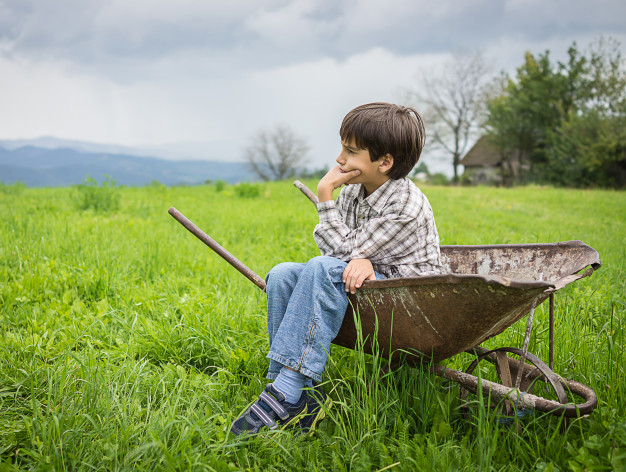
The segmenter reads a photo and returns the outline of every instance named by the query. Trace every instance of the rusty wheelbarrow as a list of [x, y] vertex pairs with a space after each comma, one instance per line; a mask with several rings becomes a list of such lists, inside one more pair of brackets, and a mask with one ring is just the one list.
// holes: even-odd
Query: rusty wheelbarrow
[[[424, 360], [430, 361], [430, 368], [435, 374], [460, 383], [462, 397], [480, 388], [510, 413], [513, 402], [519, 410], [526, 408], [568, 417], [574, 417], [590, 413], [597, 406], [597, 397], [592, 389], [580, 383], [559, 377], [553, 371], [554, 335], [554, 292], [574, 281], [592, 274], [601, 265], [597, 251], [578, 240], [554, 243], [459, 246], [440, 246], [445, 274], [416, 277], [366, 281], [360, 290], [349, 296], [350, 304], [339, 333], [332, 343], [354, 349], [359, 338], [355, 321], [358, 316], [362, 339], [369, 339], [377, 332], [376, 346], [381, 356], [389, 356], [393, 363], [401, 359], [414, 365], [429, 365]], [[527, 351], [532, 328], [535, 308], [548, 297], [550, 302], [549, 360], [547, 364]], [[266, 282], [227, 251], [174, 208], [169, 208], [170, 215], [264, 291]], [[482, 342], [502, 332], [528, 313], [526, 333], [522, 349], [507, 347], [490, 350], [480, 347]], [[462, 352], [472, 352], [477, 356], [465, 372], [448, 368], [436, 363]], [[471, 373], [482, 359], [494, 363], [500, 383], [479, 378]], [[557, 400], [549, 399], [532, 393], [533, 387], [538, 380], [550, 385]], [[317, 200], [314, 194], [297, 180], [295, 184], [313, 201]], [[582, 403], [569, 402], [566, 391], [584, 399]], [[372, 353], [372, 344], [367, 342], [362, 345], [365, 352]]]

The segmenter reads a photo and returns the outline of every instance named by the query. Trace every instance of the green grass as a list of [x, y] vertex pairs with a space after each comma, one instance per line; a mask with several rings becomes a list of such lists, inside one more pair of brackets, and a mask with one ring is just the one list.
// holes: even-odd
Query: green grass
[[[539, 470], [624, 470], [626, 466], [626, 395], [624, 316], [626, 309], [626, 194], [622, 192], [554, 189], [539, 187], [509, 189], [426, 187], [443, 244], [530, 243], [580, 239], [599, 251], [604, 266], [591, 277], [574, 283], [556, 295], [557, 329], [555, 371], [595, 389], [600, 405], [590, 416], [572, 420], [562, 432], [557, 418], [536, 413], [520, 421], [520, 427], [501, 425], [482, 407], [468, 420], [459, 411], [458, 386], [408, 366], [380, 377], [386, 359], [335, 346], [323, 380], [335, 404], [312, 437], [287, 434], [263, 435], [244, 444], [227, 434], [232, 421], [262, 389], [267, 365], [264, 294], [170, 218], [166, 209], [175, 206], [261, 276], [280, 261], [304, 261], [318, 254], [311, 235], [317, 218], [313, 206], [288, 182], [241, 188], [230, 186], [116, 188], [117, 208], [80, 210], [75, 188], [34, 189], [2, 185], [0, 197], [0, 470], [259, 470]], [[547, 304], [538, 307], [530, 351], [547, 360]], [[522, 345], [526, 322], [521, 321], [485, 344], [489, 347]], [[445, 362], [460, 369], [471, 362], [471, 356], [462, 353]], [[491, 376], [486, 366], [480, 366], [480, 375]], [[474, 402], [482, 405], [488, 400], [479, 396]]]

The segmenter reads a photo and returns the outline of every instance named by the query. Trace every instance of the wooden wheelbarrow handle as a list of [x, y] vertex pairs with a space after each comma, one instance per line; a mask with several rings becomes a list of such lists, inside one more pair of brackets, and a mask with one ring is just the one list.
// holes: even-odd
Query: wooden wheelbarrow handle
[[[167, 212], [189, 231], [225, 260], [262, 290], [266, 291], [266, 282], [258, 275], [203, 231], [174, 207], [171, 207]], [[293, 183], [314, 203], [318, 202], [317, 196], [301, 182], [297, 180]]]
[[317, 204], [319, 201], [318, 197], [304, 184], [300, 181], [296, 179], [293, 183], [294, 186], [301, 190], [303, 194], [307, 196], [312, 203]]
[[244, 264], [199, 228], [175, 208], [171, 207], [167, 212], [195, 236], [208, 246], [236, 269], [245, 276], [264, 292], [266, 288], [266, 283], [263, 279]]

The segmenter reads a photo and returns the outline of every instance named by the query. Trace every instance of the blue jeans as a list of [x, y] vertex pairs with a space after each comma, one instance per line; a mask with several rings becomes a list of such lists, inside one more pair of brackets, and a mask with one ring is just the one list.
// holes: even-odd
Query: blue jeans
[[[348, 304], [348, 299], [342, 278], [347, 263], [333, 257], [318, 256], [305, 263], [282, 263], [274, 267], [267, 276], [268, 327], [270, 350], [267, 356], [270, 360], [267, 379], [275, 379], [283, 365], [303, 374], [317, 381], [321, 381], [332, 341], [340, 330]], [[377, 278], [384, 278], [380, 274], [376, 273]]]

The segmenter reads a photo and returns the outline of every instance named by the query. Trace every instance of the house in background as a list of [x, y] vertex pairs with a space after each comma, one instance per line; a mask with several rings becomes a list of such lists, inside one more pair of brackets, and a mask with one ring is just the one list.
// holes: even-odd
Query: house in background
[[491, 136], [483, 135], [476, 143], [465, 155], [459, 163], [464, 166], [463, 178], [475, 185], [511, 185], [517, 180], [520, 173], [520, 166], [522, 171], [528, 171], [529, 167], [528, 163], [522, 160], [520, 151], [516, 150], [506, 153], [501, 152], [499, 148]]

